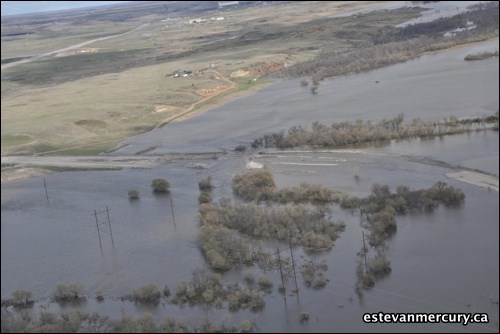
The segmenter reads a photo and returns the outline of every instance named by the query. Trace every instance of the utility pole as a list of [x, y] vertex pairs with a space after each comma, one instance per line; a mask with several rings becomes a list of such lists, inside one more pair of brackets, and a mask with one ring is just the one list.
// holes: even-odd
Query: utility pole
[[45, 178], [43, 178], [45, 191], [47, 202], [49, 203], [48, 191], [47, 190], [46, 182]]
[[367, 258], [367, 253], [366, 246], [365, 242], [364, 231], [362, 231], [363, 243], [364, 254], [365, 262], [365, 273], [368, 273]]
[[97, 214], [97, 212], [98, 211], [94, 210], [96, 223], [97, 230], [98, 232], [99, 242], [101, 250], [102, 252], [102, 244], [100, 235], [99, 226]]
[[170, 199], [171, 209], [173, 220], [174, 227], [176, 226], [174, 212], [173, 201], [171, 197]]
[[280, 270], [280, 274], [282, 283], [283, 291], [284, 291], [283, 296], [286, 303], [286, 288], [284, 282], [283, 276], [282, 267], [280, 256], [280, 251], [278, 246], [277, 248], [277, 252], [279, 264]]
[[294, 259], [292, 246], [291, 241], [289, 238], [289, 246], [291, 255], [293, 271], [295, 284], [297, 296], [298, 298], [298, 290], [299, 292], [296, 276], [295, 263]]
[[110, 232], [111, 239], [112, 243], [113, 248], [114, 246], [114, 242], [112, 233], [110, 217], [109, 212], [108, 206], [106, 206], [106, 210], [107, 214], [108, 224]]

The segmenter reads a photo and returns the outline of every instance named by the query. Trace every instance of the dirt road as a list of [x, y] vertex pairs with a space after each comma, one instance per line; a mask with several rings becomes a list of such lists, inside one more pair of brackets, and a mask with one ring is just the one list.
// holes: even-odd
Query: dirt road
[[463, 182], [471, 184], [492, 190], [499, 191], [499, 181], [498, 177], [483, 174], [478, 172], [466, 171], [462, 171], [458, 172], [452, 173], [447, 173], [446, 176], [457, 180]]
[[125, 35], [140, 29], [149, 25], [149, 22], [144, 24], [124, 33], [99, 38], [91, 40], [81, 43], [70, 46], [65, 48], [50, 52], [34, 56], [33, 57], [17, 61], [0, 66], [2, 70], [16, 66], [22, 64], [28, 63], [46, 57], [59, 53], [68, 51], [80, 48], [87, 45], [100, 41], [106, 40], [108, 39]]
[[1, 160], [2, 165], [9, 164], [17, 164], [25, 166], [48, 166], [57, 167], [80, 168], [150, 168], [164, 161], [165, 159], [158, 157], [122, 156], [65, 156], [61, 157], [31, 156], [3, 156]]
[[177, 115], [168, 118], [158, 123], [155, 127], [156, 128], [160, 128], [176, 119], [177, 119], [188, 114], [193, 111], [194, 108], [204, 102], [219, 95], [235, 88], [238, 85], [232, 81], [223, 76], [222, 74], [215, 70], [212, 70], [208, 72], [211, 72], [217, 75], [222, 80], [229, 84], [229, 85], [226, 89], [221, 90], [215, 95], [208, 96], [194, 103], [185, 111]]

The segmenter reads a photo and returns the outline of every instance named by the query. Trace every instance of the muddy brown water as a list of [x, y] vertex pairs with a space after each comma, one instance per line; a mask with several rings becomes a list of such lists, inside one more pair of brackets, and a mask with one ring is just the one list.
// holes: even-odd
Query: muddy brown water
[[[489, 131], [445, 137], [441, 139], [393, 142], [379, 147], [366, 147], [334, 152], [279, 152], [256, 156], [256, 160], [272, 170], [279, 188], [304, 182], [316, 183], [362, 196], [367, 195], [373, 183], [389, 184], [392, 190], [399, 184], [415, 188], [428, 187], [441, 179], [464, 190], [467, 202], [459, 209], [440, 208], [431, 213], [421, 213], [397, 217], [398, 231], [388, 244], [387, 255], [392, 264], [392, 273], [360, 297], [354, 292], [356, 255], [362, 244], [359, 218], [334, 207], [333, 217], [346, 221], [346, 228], [331, 251], [316, 256], [316, 260], [326, 259], [329, 268], [326, 274], [330, 281], [323, 290], [306, 289], [299, 276], [300, 299], [289, 296], [286, 305], [276, 290], [279, 278], [278, 272], [265, 273], [275, 282], [273, 293], [266, 296], [266, 307], [261, 313], [210, 311], [212, 319], [235, 323], [245, 319], [253, 320], [261, 331], [320, 332], [364, 331], [395, 332], [405, 331], [474, 332], [498, 332], [498, 305], [490, 303], [499, 297], [499, 193], [445, 178], [452, 168], [418, 162], [405, 156], [427, 157], [454, 165], [464, 165], [498, 175], [498, 132]], [[197, 245], [197, 182], [210, 174], [215, 183], [214, 197], [231, 196], [231, 176], [244, 170], [250, 153], [239, 155], [230, 153], [216, 160], [202, 160], [209, 168], [200, 170], [192, 168], [192, 161], [182, 161], [161, 165], [151, 169], [98, 172], [65, 172], [46, 176], [50, 203], [46, 202], [42, 177], [2, 184], [1, 237], [1, 292], [4, 299], [17, 289], [31, 290], [45, 304], [58, 283], [82, 282], [90, 296], [100, 288], [109, 298], [102, 304], [90, 299], [80, 309], [99, 312], [118, 318], [122, 311], [135, 315], [148, 311], [160, 320], [167, 314], [199, 322], [206, 314], [201, 308], [181, 308], [171, 305], [161, 305], [155, 308], [141, 307], [114, 299], [141, 285], [153, 283], [162, 288], [166, 283], [173, 290], [177, 281], [189, 278], [192, 269], [206, 265]], [[297, 81], [280, 82], [262, 91], [185, 122], [174, 124], [134, 138], [120, 153], [124, 154], [162, 142], [156, 153], [169, 150], [187, 152], [232, 146], [239, 141], [264, 131], [278, 129], [315, 120], [332, 121], [390, 117], [404, 109], [407, 118], [435, 119], [454, 114], [458, 116], [482, 115], [498, 109], [498, 59], [467, 63], [462, 59], [470, 50], [460, 49], [367, 73], [335, 79], [322, 84], [316, 98], [301, 89]], [[388, 324], [375, 326], [362, 323], [364, 312], [488, 312], [490, 324], [464, 326], [455, 324]], [[107, 204], [110, 210], [115, 247], [105, 229], [101, 234], [103, 247], [101, 252], [95, 225], [94, 209], [103, 210]], [[149, 186], [152, 178], [164, 177], [171, 182], [171, 195], [155, 196]], [[137, 188], [141, 195], [140, 200], [130, 203], [126, 195], [130, 188]], [[235, 270], [223, 275], [226, 281], [241, 280], [241, 271]], [[309, 324], [299, 324], [299, 312], [310, 312]], [[296, 256], [299, 265], [305, 262], [304, 253], [297, 247]], [[172, 220], [169, 198], [173, 199], [176, 225]], [[353, 176], [353, 168], [358, 167], [360, 179], [356, 181]], [[470, 84], [458, 81], [458, 77], [470, 79]], [[359, 88], [364, 99], [360, 99], [354, 88]], [[57, 305], [49, 304], [49, 310], [59, 310]], [[373, 82], [377, 78], [382, 78], [378, 86]], [[386, 98], [392, 89], [394, 98]]]

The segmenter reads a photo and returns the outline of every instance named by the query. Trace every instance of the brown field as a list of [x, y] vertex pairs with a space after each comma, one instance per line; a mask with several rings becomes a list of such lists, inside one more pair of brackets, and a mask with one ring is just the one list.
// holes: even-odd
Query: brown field
[[[87, 155], [106, 151], [128, 137], [198, 113], [237, 95], [263, 87], [264, 80], [252, 81], [313, 57], [321, 50], [346, 50], [359, 43], [359, 39], [331, 37], [344, 31], [352, 31], [353, 22], [347, 18], [336, 20], [325, 18], [336, 13], [375, 5], [371, 2], [350, 3], [346, 2], [286, 2], [269, 4], [258, 3], [219, 10], [201, 2], [194, 8], [182, 8], [172, 13], [161, 10], [162, 6], [154, 3], [141, 3], [116, 9], [101, 9], [94, 12], [76, 11], [61, 15], [47, 14], [40, 17], [23, 17], [15, 20], [2, 18], [2, 57], [15, 59], [2, 61], [2, 128], [1, 149], [2, 155], [25, 155], [44, 154]], [[366, 23], [358, 26], [359, 30], [371, 34], [419, 15], [420, 8], [399, 9], [397, 14], [381, 11], [367, 15]], [[201, 18], [208, 21], [198, 24], [187, 23], [192, 18]], [[24, 63], [16, 63], [15, 58], [29, 56]], [[223, 16], [223, 21], [211, 21], [209, 18]], [[183, 78], [183, 71], [188, 71], [189, 75]], [[177, 71], [182, 75], [174, 78]]]

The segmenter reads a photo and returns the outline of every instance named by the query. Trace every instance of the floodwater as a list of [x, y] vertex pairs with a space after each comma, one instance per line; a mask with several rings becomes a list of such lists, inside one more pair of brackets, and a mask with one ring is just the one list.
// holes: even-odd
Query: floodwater
[[159, 147], [151, 153], [158, 154], [170, 152], [210, 152], [224, 149], [231, 150], [240, 143], [249, 142], [260, 135], [289, 128], [296, 125], [309, 126], [315, 121], [328, 123], [360, 119], [376, 121], [403, 113], [408, 121], [417, 118], [427, 121], [437, 120], [454, 115], [458, 117], [490, 115], [498, 110], [499, 100], [499, 58], [467, 62], [462, 59], [467, 55], [488, 50], [498, 50], [498, 39], [488, 42], [447, 51], [433, 55], [426, 55], [414, 60], [365, 73], [340, 77], [325, 81], [320, 84], [318, 96], [311, 95], [308, 88], [300, 87], [299, 80], [280, 81], [265, 89], [243, 98], [233, 101], [199, 116], [139, 135], [126, 140], [122, 145], [128, 145], [112, 153], [118, 155], [132, 154], [154, 146]]
[[[498, 332], [498, 305], [491, 302], [499, 299], [499, 193], [447, 178], [445, 174], [460, 165], [498, 175], [499, 132], [486, 131], [426, 140], [392, 142], [378, 147], [360, 147], [329, 152], [268, 152], [254, 155], [256, 160], [272, 170], [279, 188], [303, 183], [315, 183], [361, 196], [367, 195], [373, 183], [388, 184], [393, 190], [398, 185], [407, 185], [414, 189], [428, 187], [441, 179], [464, 190], [466, 201], [460, 209], [440, 208], [431, 213], [397, 216], [398, 232], [388, 243], [387, 257], [392, 262], [392, 273], [360, 296], [355, 293], [356, 255], [363, 245], [359, 218], [333, 206], [333, 217], [346, 221], [346, 228], [331, 251], [317, 255], [316, 260], [326, 259], [329, 268], [326, 274], [330, 281], [323, 290], [306, 289], [299, 275], [300, 300], [289, 295], [286, 304], [276, 290], [280, 273], [266, 272], [275, 284], [273, 293], [265, 297], [266, 307], [261, 313], [211, 311], [211, 318], [237, 324], [244, 318], [254, 321], [260, 331], [321, 332], [367, 331], [392, 332], [408, 331], [469, 332]], [[166, 283], [173, 291], [177, 281], [189, 278], [192, 269], [206, 266], [197, 245], [197, 181], [211, 175], [215, 186], [214, 197], [231, 196], [231, 177], [242, 172], [250, 155], [229, 153], [217, 159], [201, 160], [209, 168], [193, 169], [191, 161], [177, 161], [149, 169], [97, 172], [66, 172], [45, 176], [49, 197], [47, 202], [41, 177], [2, 184], [1, 235], [1, 294], [4, 299], [17, 289], [26, 289], [46, 303], [58, 283], [83, 282], [90, 297], [99, 288], [110, 299], [100, 304], [91, 299], [80, 308], [89, 311], [96, 311], [118, 318], [122, 311], [135, 315], [148, 310], [159, 320], [167, 314], [189, 319], [202, 319], [206, 313], [200, 308], [181, 308], [171, 305], [161, 305], [156, 308], [142, 308], [115, 299], [141, 285], [154, 283], [161, 289]], [[294, 80], [278, 82], [267, 89], [184, 122], [176, 123], [135, 138], [119, 154], [131, 153], [161, 143], [156, 153], [170, 151], [200, 151], [234, 147], [235, 143], [248, 140], [262, 133], [320, 120], [326, 122], [391, 117], [403, 111], [408, 119], [418, 117], [427, 120], [453, 115], [462, 116], [484, 115], [498, 110], [498, 58], [475, 62], [465, 62], [462, 57], [472, 51], [464, 48], [426, 57], [410, 62], [367, 73], [339, 78], [322, 83], [318, 96], [312, 96]], [[457, 324], [369, 325], [362, 322], [364, 312], [488, 312], [491, 323], [465, 326]], [[114, 246], [107, 226], [101, 225], [102, 251], [99, 246], [94, 210], [101, 211], [109, 206]], [[149, 186], [152, 178], [165, 177], [171, 184], [171, 195], [154, 196]], [[138, 201], [128, 202], [127, 191], [137, 187], [141, 195]], [[447, 162], [450, 166], [424, 163], [411, 155]], [[224, 274], [224, 281], [239, 280], [241, 273], [237, 270]], [[299, 324], [299, 312], [311, 313], [309, 324]], [[299, 266], [306, 260], [299, 246], [294, 253]], [[496, 43], [489, 42], [473, 48], [498, 47]], [[101, 212], [97, 219], [103, 223], [108, 217]], [[352, 174], [356, 167], [360, 176], [357, 182]], [[170, 198], [173, 202], [175, 220], [174, 226]], [[51, 304], [49, 308], [57, 311], [58, 306]], [[472, 82], [459, 82], [458, 77]]]
[[412, 1], [390, 1], [392, 2], [375, 4], [369, 7], [361, 9], [348, 11], [330, 16], [329, 18], [333, 18], [346, 17], [359, 14], [365, 14], [373, 11], [392, 10], [407, 7], [417, 7], [428, 9], [421, 13], [420, 17], [397, 25], [397, 27], [403, 27], [408, 25], [429, 22], [433, 21], [440, 18], [453, 16], [466, 11], [467, 7], [487, 1], [438, 1], [434, 2], [432, 1], [416, 3]]

